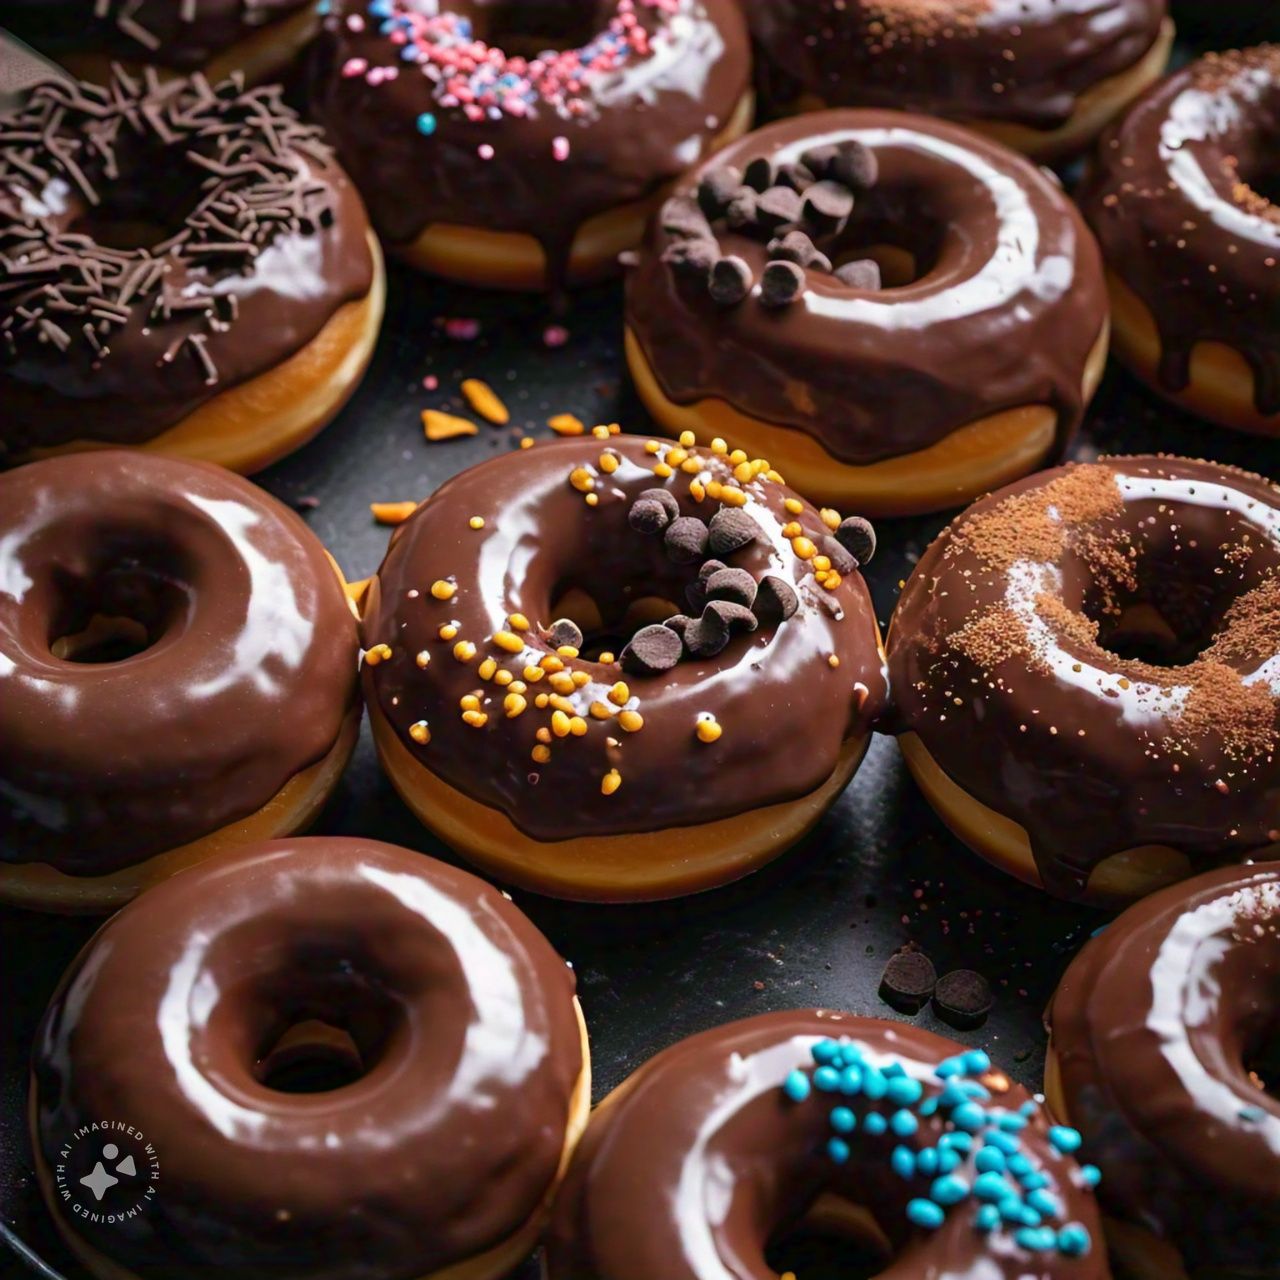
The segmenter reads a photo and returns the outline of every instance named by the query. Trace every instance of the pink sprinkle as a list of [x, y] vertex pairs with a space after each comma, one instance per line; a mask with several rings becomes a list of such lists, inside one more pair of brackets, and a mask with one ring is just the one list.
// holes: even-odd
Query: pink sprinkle
[[553, 140], [552, 147], [553, 157], [558, 161], [565, 161], [569, 157], [570, 151], [570, 145], [568, 139], [563, 136], [558, 136]]
[[493, 158], [495, 153], [493, 146], [486, 143], [479, 146], [478, 151], [479, 157], [484, 160], [489, 160]]
[[354, 57], [347, 60], [343, 66], [342, 71], [343, 76], [349, 78], [359, 76], [365, 73], [368, 68], [368, 63], [364, 58]]
[[544, 330], [543, 337], [544, 344], [550, 348], [556, 348], [563, 347], [568, 341], [570, 336], [569, 332], [565, 327], [558, 325], [550, 325]]
[[444, 323], [444, 331], [449, 338], [460, 341], [471, 341], [478, 337], [480, 332], [480, 323], [477, 319], [463, 318], [447, 318]]
[[365, 28], [365, 22], [363, 16], [359, 14], [349, 14], [346, 20], [346, 24], [349, 30], [353, 32], [362, 32]]
[[438, 389], [439, 383], [438, 377], [434, 375], [427, 375], [422, 382], [424, 389], [428, 391], [434, 391]]

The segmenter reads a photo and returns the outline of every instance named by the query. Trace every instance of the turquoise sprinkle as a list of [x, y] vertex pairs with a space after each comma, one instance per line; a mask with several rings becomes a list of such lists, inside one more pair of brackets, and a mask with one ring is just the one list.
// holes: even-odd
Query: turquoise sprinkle
[[936, 1230], [944, 1224], [946, 1215], [943, 1209], [932, 1201], [924, 1199], [913, 1199], [908, 1203], [906, 1213], [908, 1220], [917, 1226], [930, 1230]]
[[907, 1073], [905, 1068], [901, 1062], [895, 1061], [891, 1061], [881, 1069], [883, 1074], [890, 1079], [905, 1077]]
[[935, 1069], [935, 1073], [938, 1078], [945, 1080], [963, 1073], [965, 1069], [963, 1059], [958, 1057], [943, 1060]]
[[863, 1092], [868, 1099], [877, 1100], [884, 1098], [888, 1089], [888, 1082], [882, 1072], [876, 1067], [868, 1066], [864, 1072], [862, 1086]]
[[958, 1079], [949, 1080], [939, 1096], [940, 1104], [949, 1109], [961, 1105], [969, 1100], [964, 1088], [964, 1082]]
[[916, 1158], [916, 1167], [922, 1176], [932, 1177], [939, 1172], [939, 1154], [934, 1148], [925, 1148], [919, 1152]]
[[861, 1092], [863, 1081], [863, 1072], [857, 1065], [848, 1065], [841, 1071], [840, 1086], [840, 1092], [847, 1096], [856, 1096]]
[[840, 1072], [834, 1067], [827, 1064], [818, 1068], [813, 1075], [813, 1085], [822, 1092], [834, 1092], [838, 1090], [840, 1082]]
[[849, 1159], [851, 1152], [848, 1143], [839, 1138], [832, 1137], [827, 1144], [827, 1154], [836, 1164], [843, 1164]]
[[1060, 1252], [1067, 1256], [1083, 1256], [1089, 1252], [1091, 1245], [1091, 1238], [1087, 1229], [1079, 1224], [1071, 1223], [1061, 1229], [1057, 1236], [1057, 1246]]
[[959, 1106], [952, 1112], [951, 1119], [957, 1128], [971, 1132], [978, 1132], [986, 1122], [986, 1114], [984, 1109], [976, 1103], [966, 1102]]
[[980, 1075], [990, 1070], [992, 1065], [990, 1057], [984, 1050], [971, 1050], [963, 1055], [963, 1063], [966, 1070], [973, 1075]]
[[809, 1079], [802, 1071], [794, 1070], [786, 1078], [783, 1088], [787, 1097], [794, 1102], [802, 1102], [810, 1096], [811, 1088]]
[[938, 1111], [939, 1105], [939, 1098], [935, 1096], [924, 1100], [917, 1109], [921, 1117], [927, 1118], [933, 1115]]
[[1015, 1232], [1015, 1241], [1024, 1248], [1031, 1251], [1045, 1251], [1055, 1249], [1057, 1242], [1057, 1236], [1052, 1228], [1044, 1227], [1027, 1227]]
[[999, 1150], [1006, 1156], [1011, 1156], [1017, 1154], [1020, 1148], [1018, 1140], [1008, 1135], [998, 1131], [990, 1131], [984, 1135], [984, 1145]]
[[815, 1063], [819, 1065], [825, 1065], [833, 1062], [840, 1052], [840, 1046], [833, 1040], [824, 1040], [815, 1044], [810, 1051]]
[[1049, 1140], [1056, 1150], [1065, 1154], [1069, 1154], [1078, 1150], [1082, 1144], [1082, 1137], [1078, 1130], [1067, 1126], [1052, 1126], [1048, 1132]]
[[1086, 1164], [1081, 1167], [1081, 1178], [1085, 1186], [1092, 1188], [1096, 1187], [1101, 1181], [1101, 1171], [1096, 1165]]
[[1009, 1113], [1001, 1116], [998, 1121], [1000, 1129], [1006, 1132], [1017, 1133], [1027, 1128], [1027, 1120], [1019, 1114]]
[[967, 1199], [970, 1193], [970, 1189], [968, 1185], [963, 1179], [952, 1176], [943, 1176], [933, 1182], [930, 1191], [930, 1199], [946, 1208], [960, 1203]]
[[999, 1202], [1012, 1194], [1012, 1188], [1005, 1178], [998, 1172], [990, 1171], [981, 1173], [975, 1181], [973, 1189], [976, 1197], [984, 1201]]
[[856, 1128], [856, 1117], [853, 1111], [846, 1107], [837, 1107], [832, 1112], [830, 1118], [831, 1127], [841, 1134], [848, 1134]]
[[975, 1166], [980, 1173], [1003, 1173], [1006, 1167], [1005, 1155], [993, 1146], [984, 1146], [977, 1154], [975, 1158]]
[[919, 1130], [919, 1123], [915, 1115], [908, 1110], [903, 1109], [895, 1112], [890, 1120], [890, 1127], [895, 1135], [902, 1137], [911, 1136]]
[[863, 1129], [869, 1136], [880, 1136], [886, 1133], [888, 1126], [886, 1118], [880, 1112], [870, 1112], [863, 1121]]
[[436, 118], [431, 112], [423, 112], [417, 117], [416, 124], [417, 130], [424, 136], [432, 136], [436, 131], [438, 123]]
[[938, 1173], [948, 1174], [953, 1172], [961, 1166], [961, 1155], [956, 1151], [950, 1148], [941, 1148], [938, 1154]]
[[1266, 1114], [1263, 1108], [1255, 1106], [1249, 1106], [1241, 1109], [1238, 1114], [1240, 1119], [1247, 1123], [1256, 1123], [1260, 1122], [1264, 1119]]
[[1014, 1194], [998, 1202], [998, 1207], [1002, 1220], [1008, 1224], [1016, 1226], [1025, 1224], [1024, 1215], [1024, 1207]]
[[890, 1156], [890, 1166], [901, 1178], [908, 1179], [913, 1177], [916, 1171], [916, 1157], [910, 1149], [903, 1146], [897, 1146]]
[[1051, 1218], [1059, 1214], [1060, 1208], [1056, 1199], [1047, 1191], [1043, 1189], [1034, 1189], [1026, 1196], [1026, 1203], [1044, 1217]]
[[1050, 1180], [1047, 1175], [1042, 1172], [1036, 1172], [1019, 1178], [1025, 1191], [1031, 1192], [1050, 1186]]
[[914, 1080], [909, 1076], [897, 1076], [889, 1081], [889, 1086], [885, 1093], [885, 1097], [897, 1107], [908, 1107], [920, 1101], [924, 1096], [924, 1087], [919, 1080]]
[[1034, 1166], [1029, 1158], [1025, 1154], [1018, 1152], [1008, 1158], [1007, 1163], [1008, 1170], [1020, 1179], [1034, 1172]]
[[975, 1228], [982, 1233], [988, 1233], [994, 1230], [1000, 1223], [1000, 1213], [994, 1204], [984, 1204], [979, 1209], [975, 1217]]
[[940, 1138], [939, 1145], [944, 1148], [951, 1148], [959, 1152], [967, 1154], [973, 1147], [974, 1139], [972, 1135], [961, 1131], [947, 1132]]

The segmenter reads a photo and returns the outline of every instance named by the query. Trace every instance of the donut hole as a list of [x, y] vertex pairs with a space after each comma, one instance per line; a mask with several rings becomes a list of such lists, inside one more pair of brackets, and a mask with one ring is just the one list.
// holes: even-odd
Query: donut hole
[[636, 632], [647, 626], [662, 622], [686, 610], [666, 594], [658, 594], [641, 583], [630, 589], [625, 584], [620, 593], [610, 601], [601, 601], [581, 586], [562, 584], [553, 595], [552, 618], [572, 620], [584, 634], [581, 657], [594, 662], [603, 654], [619, 655]]
[[507, 55], [531, 58], [548, 51], [583, 48], [606, 27], [616, 5], [612, 3], [583, 4], [580, 0], [538, 0], [537, 4], [525, 0], [492, 0], [477, 7], [473, 19], [473, 30], [477, 38], [502, 49]]
[[875, 1280], [892, 1262], [895, 1255], [894, 1245], [869, 1209], [833, 1195], [823, 1195], [799, 1223], [776, 1232], [766, 1245], [765, 1255], [768, 1265], [781, 1275], [791, 1273], [805, 1280]]
[[821, 245], [835, 269], [854, 261], [873, 259], [880, 268], [883, 289], [903, 289], [929, 276], [939, 264], [946, 234], [945, 226], [918, 207], [919, 197], [911, 193], [891, 191], [859, 200], [843, 231], [828, 244]]
[[1244, 1063], [1246, 1074], [1259, 1090], [1280, 1102], [1280, 1023], [1264, 1028], [1250, 1040], [1246, 1048]]
[[255, 1073], [260, 1083], [274, 1091], [288, 1093], [318, 1093], [329, 1092], [353, 1084], [366, 1074], [364, 1058], [357, 1043], [348, 1031], [317, 1019], [310, 1019], [288, 1028], [260, 1062]]
[[1099, 598], [1095, 591], [1086, 600], [1083, 612], [1099, 626], [1098, 643], [1121, 660], [1137, 661], [1150, 666], [1169, 668], [1192, 664], [1212, 644], [1232, 595], [1213, 589], [1214, 576], [1199, 577], [1189, 576], [1172, 565], [1142, 565], [1136, 592], [1126, 599]]

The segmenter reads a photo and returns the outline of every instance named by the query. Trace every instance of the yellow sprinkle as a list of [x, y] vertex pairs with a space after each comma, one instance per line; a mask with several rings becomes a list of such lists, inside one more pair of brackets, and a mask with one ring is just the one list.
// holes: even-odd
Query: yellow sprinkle
[[789, 514], [796, 515], [802, 514], [804, 507], [803, 503], [799, 500], [795, 498], [788, 498], [784, 500], [784, 508]]
[[415, 661], [419, 668], [424, 669], [428, 666], [431, 660], [430, 654], [424, 650], [416, 655]]
[[694, 447], [696, 443], [696, 436], [692, 431], [686, 430], [681, 432], [678, 438], [679, 444], [687, 449]]
[[476, 647], [473, 643], [464, 640], [459, 642], [454, 646], [453, 653], [456, 659], [461, 662], [466, 663], [472, 660], [476, 653]]
[[706, 484], [706, 494], [713, 500], [718, 501], [721, 495], [723, 487], [719, 481], [714, 479], [709, 479]]
[[486, 657], [479, 666], [478, 673], [482, 679], [487, 681], [493, 678], [497, 670], [497, 663], [495, 659], [491, 657]]
[[538, 693], [535, 698], [535, 704], [538, 709], [544, 709], [548, 704], [550, 695], [543, 693]]
[[587, 505], [593, 507], [597, 506], [599, 502], [599, 498], [598, 494], [592, 492], [586, 494], [584, 500]]
[[481, 698], [476, 694], [469, 694], [463, 696], [460, 700], [460, 708], [465, 711], [473, 711], [481, 709]]
[[522, 653], [525, 647], [524, 641], [517, 635], [508, 631], [498, 631], [493, 637], [493, 642], [500, 648], [510, 653], [517, 654]]
[[596, 701], [592, 701], [589, 709], [590, 715], [594, 718], [603, 720], [611, 718], [615, 713], [615, 709], [607, 703]]
[[791, 539], [801, 536], [803, 533], [803, 527], [799, 522], [791, 521], [784, 525], [781, 531], [784, 537]]
[[578, 436], [583, 435], [586, 429], [582, 421], [572, 414], [565, 413], [554, 416], [548, 420], [548, 427], [557, 434], [563, 436]]
[[364, 660], [367, 665], [374, 666], [392, 657], [392, 650], [387, 644], [383, 643], [374, 646], [365, 652]]
[[653, 474], [663, 479], [670, 478], [674, 473], [673, 468], [668, 465], [664, 462], [659, 462], [652, 468]]
[[569, 660], [576, 659], [579, 655], [579, 651], [574, 645], [562, 645], [557, 648], [556, 653], [559, 657]]
[[834, 570], [827, 573], [822, 583], [823, 588], [828, 591], [833, 591], [842, 583], [842, 578], [840, 574]]
[[556, 709], [563, 711], [566, 715], [574, 715], [577, 711], [571, 700], [563, 694], [553, 693], [546, 695], [549, 705]]
[[469, 528], [475, 531], [479, 531], [485, 527], [485, 520], [479, 516], [472, 516], [468, 522]]
[[571, 729], [571, 723], [570, 716], [563, 711], [557, 710], [553, 712], [551, 726], [553, 734], [557, 737], [562, 738], [569, 736]]
[[438, 411], [429, 409], [422, 412], [422, 417], [426, 438], [432, 442], [437, 442], [465, 436], [475, 436], [479, 430], [476, 424], [464, 418]]
[[600, 455], [599, 462], [599, 466], [600, 470], [607, 474], [612, 474], [616, 472], [620, 465], [620, 460], [616, 454], [606, 452]]
[[524, 668], [522, 674], [524, 679], [531, 683], [536, 683], [544, 678], [546, 672], [539, 666], [531, 665]]
[[610, 690], [608, 696], [611, 702], [619, 706], [624, 706], [631, 696], [629, 687], [625, 682], [619, 681], [614, 684]]
[[558, 672], [552, 674], [549, 679], [550, 686], [558, 693], [567, 695], [573, 693], [576, 687], [571, 674], [567, 672]]
[[610, 427], [606, 425], [597, 425], [592, 428], [591, 433], [594, 438], [601, 439], [609, 439], [612, 433]]
[[802, 535], [795, 537], [792, 541], [792, 548], [797, 557], [807, 560], [813, 558], [817, 552], [815, 544], [808, 538]]
[[439, 636], [442, 640], [449, 641], [455, 639], [459, 630], [458, 625], [451, 623], [441, 625], [438, 632]]
[[697, 722], [696, 734], [700, 742], [707, 744], [715, 743], [722, 735], [722, 727], [713, 719], [708, 719]]
[[516, 684], [520, 684], [519, 692], [524, 692], [527, 687], [521, 682], [515, 681], [513, 673], [508, 670], [501, 669], [496, 672], [494, 678], [494, 682], [500, 686], [510, 686], [514, 688]]
[[496, 425], [506, 425], [510, 420], [510, 414], [504, 403], [486, 383], [477, 379], [466, 379], [461, 385], [462, 392], [472, 409], [488, 421]]
[[429, 743], [431, 739], [429, 727], [426, 721], [420, 721], [410, 725], [408, 732], [411, 738], [420, 745], [425, 745]]
[[688, 455], [684, 449], [679, 447], [673, 447], [668, 449], [665, 455], [664, 460], [668, 465], [674, 468], [679, 466], [687, 459]]
[[765, 473], [767, 479], [773, 483], [780, 485], [785, 484], [785, 478], [776, 470], [771, 468]]
[[585, 467], [577, 467], [570, 474], [569, 480], [572, 486], [577, 490], [584, 493], [589, 492], [594, 488], [594, 479], [590, 471]]
[[735, 466], [748, 461], [748, 455], [742, 449], [735, 449], [729, 455], [728, 460], [731, 465]]
[[519, 446], [522, 450], [527, 450], [532, 448], [535, 442], [532, 437], [525, 436], [520, 439]]
[[370, 505], [371, 512], [374, 518], [378, 523], [386, 525], [397, 525], [408, 519], [416, 509], [418, 504], [411, 501], [403, 502], [375, 502]]
[[720, 456], [727, 454], [728, 450], [727, 443], [721, 438], [717, 437], [712, 440], [710, 447], [713, 453]]
[[839, 528], [842, 518], [839, 512], [831, 508], [822, 508], [820, 512], [821, 519], [826, 526], [833, 531]]
[[573, 716], [570, 720], [570, 725], [571, 733], [575, 736], [585, 736], [588, 731], [588, 726], [586, 720], [579, 716]]
[[546, 654], [540, 660], [539, 665], [547, 672], [556, 672], [564, 670], [564, 663], [557, 655], [551, 654]]
[[734, 507], [744, 507], [748, 501], [748, 495], [742, 490], [726, 486], [721, 490], [720, 499], [724, 504]]
[[621, 426], [617, 423], [612, 423], [608, 425], [608, 429], [611, 436], [616, 436], [621, 434]]
[[612, 664], [615, 660], [615, 655], [610, 651], [605, 651], [600, 654], [598, 660], [600, 664], [605, 665]]
[[530, 629], [530, 624], [526, 616], [521, 613], [513, 613], [508, 616], [508, 624], [513, 631], [525, 632]]
[[484, 712], [470, 710], [463, 713], [462, 718], [465, 723], [474, 728], [481, 728], [488, 722], [488, 716]]
[[533, 760], [541, 765], [549, 762], [551, 758], [551, 752], [549, 747], [544, 745], [539, 744], [533, 748], [531, 755]]
[[611, 770], [603, 777], [601, 785], [601, 791], [603, 795], [610, 796], [616, 792], [622, 784], [622, 779], [619, 772], [616, 768]]
[[647, 440], [644, 446], [645, 452], [654, 455], [658, 454], [662, 447], [659, 441], [653, 440]]
[[702, 468], [702, 462], [697, 456], [689, 456], [681, 465], [680, 469], [683, 473], [690, 474], [697, 474]]
[[578, 671], [571, 674], [575, 688], [580, 688], [590, 683], [590, 676], [585, 672]]
[[445, 601], [452, 599], [457, 590], [456, 584], [444, 580], [436, 580], [430, 588], [431, 594], [436, 600]]
[[748, 483], [753, 479], [756, 473], [752, 465], [748, 462], [744, 462], [736, 465], [734, 469], [734, 476], [737, 481], [743, 484]]
[[537, 730], [535, 736], [540, 743], [550, 744], [553, 739], [550, 729], [543, 727]]
[[828, 658], [828, 665], [833, 669], [840, 667], [840, 660], [838, 656], [832, 653]]
[[504, 711], [507, 718], [515, 718], [522, 714], [527, 708], [527, 700], [521, 695], [514, 693], [509, 693], [504, 700]]
[[812, 563], [815, 572], [824, 572], [830, 570], [832, 566], [829, 557], [819, 554], [814, 557]]
[[619, 713], [618, 722], [625, 732], [637, 732], [643, 728], [644, 722], [643, 717], [637, 712], [630, 710], [626, 710]]
[[703, 502], [706, 496], [706, 487], [698, 480], [693, 480], [690, 485], [690, 492], [696, 502]]

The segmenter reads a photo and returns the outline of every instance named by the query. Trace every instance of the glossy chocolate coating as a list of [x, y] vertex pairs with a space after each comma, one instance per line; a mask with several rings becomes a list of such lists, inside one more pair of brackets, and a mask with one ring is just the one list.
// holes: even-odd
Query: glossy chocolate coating
[[[420, 67], [402, 61], [401, 48], [381, 33], [364, 0], [337, 0], [311, 55], [310, 86], [311, 114], [323, 124], [362, 193], [379, 234], [395, 245], [410, 242], [431, 224], [440, 223], [534, 236], [546, 251], [552, 283], [562, 281], [575, 233], [592, 216], [651, 195], [705, 155], [749, 88], [750, 52], [745, 22], [734, 0], [676, 0], [669, 15], [637, 2], [634, 16], [652, 35], [652, 52], [608, 73], [587, 72], [582, 79], [583, 110], [571, 116], [542, 101], [520, 117], [497, 110], [472, 120], [462, 105], [445, 105]], [[556, 31], [603, 28], [618, 8], [617, 0], [564, 0], [546, 7], [552, 17], [497, 0], [458, 0], [444, 5], [400, 5], [422, 12], [447, 11], [470, 21], [477, 38], [498, 47], [535, 30], [552, 49], [564, 41]], [[354, 58], [373, 68], [395, 67], [397, 78], [370, 85], [366, 75], [343, 75]], [[435, 132], [424, 137], [416, 123], [424, 112], [435, 117]], [[567, 143], [567, 154], [557, 160], [557, 138]], [[347, 18], [362, 19], [362, 30], [351, 31]], [[491, 159], [480, 158], [482, 147], [493, 148]]]
[[1167, 0], [941, 0], [745, 0], [753, 33], [777, 82], [769, 95], [783, 101], [808, 92], [830, 106], [869, 106], [912, 110], [962, 120], [1000, 120], [1047, 130], [1063, 125], [1073, 113], [1079, 96], [1099, 82], [1131, 68], [1153, 47], [1167, 14]]
[[[1016, 483], [974, 505], [933, 543], [908, 582], [895, 613], [887, 648], [899, 727], [916, 733], [941, 769], [975, 799], [1025, 827], [1045, 887], [1069, 897], [1082, 891], [1092, 868], [1110, 855], [1150, 844], [1173, 847], [1201, 867], [1238, 859], [1275, 841], [1280, 769], [1275, 758], [1277, 636], [1271, 611], [1280, 569], [1280, 489], [1259, 477], [1206, 462], [1138, 456], [1058, 469]], [[1152, 662], [1140, 661], [1142, 643], [1151, 647]]]
[[[827, 1156], [830, 1105], [816, 1094], [797, 1106], [782, 1094], [788, 1073], [811, 1064], [810, 1051], [818, 1040], [848, 1036], [873, 1060], [895, 1059], [932, 1094], [941, 1088], [933, 1068], [964, 1047], [912, 1026], [822, 1011], [765, 1014], [695, 1035], [664, 1051], [639, 1070], [594, 1116], [565, 1179], [548, 1239], [549, 1280], [723, 1280], [775, 1280], [777, 1272], [765, 1262], [765, 1245], [797, 1224], [819, 1195], [828, 1192], [871, 1210], [896, 1252], [883, 1280], [1047, 1280], [1051, 1277], [1105, 1280], [1109, 1275], [1094, 1198], [1080, 1183], [1078, 1170], [1049, 1146], [1045, 1116], [1039, 1111], [1020, 1135], [1026, 1151], [1045, 1172], [1069, 1219], [1084, 1224], [1097, 1243], [1085, 1257], [1028, 1252], [1002, 1232], [984, 1236], [972, 1225], [972, 1207], [959, 1209], [934, 1233], [911, 1227], [904, 1213], [908, 1198], [928, 1193], [928, 1178], [905, 1180], [890, 1168], [890, 1153], [900, 1142], [915, 1150], [935, 1144], [944, 1127], [938, 1119], [925, 1121], [911, 1138], [863, 1133], [865, 1114], [889, 1106], [836, 1097], [854, 1109], [860, 1123], [848, 1139], [853, 1154], [842, 1166]], [[1026, 1092], [997, 1073], [984, 1079], [1005, 1086], [995, 1101], [1014, 1110], [1029, 1099]], [[972, 1169], [962, 1165], [958, 1175], [972, 1181]]]
[[[770, 573], [793, 585], [801, 603], [794, 617], [733, 638], [715, 658], [686, 658], [670, 671], [645, 676], [583, 658], [565, 664], [590, 679], [568, 697], [588, 732], [552, 741], [550, 762], [538, 764], [530, 756], [553, 713], [535, 706], [536, 695], [551, 692], [549, 680], [528, 685], [528, 709], [514, 719], [504, 716], [506, 688], [480, 677], [479, 665], [490, 656], [516, 675], [554, 651], [542, 629], [557, 619], [556, 595], [575, 586], [594, 596], [608, 623], [617, 623], [631, 600], [652, 595], [672, 602], [666, 616], [688, 609], [684, 590], [698, 578], [699, 563], [675, 564], [664, 551], [663, 536], [639, 534], [628, 523], [628, 510], [643, 491], [662, 486], [677, 500], [682, 515], [710, 520], [721, 504], [694, 500], [684, 471], [664, 482], [652, 470], [658, 459], [638, 436], [556, 441], [482, 463], [448, 482], [395, 534], [364, 611], [365, 647], [386, 643], [392, 656], [364, 667], [364, 687], [422, 766], [471, 797], [502, 811], [523, 833], [547, 841], [694, 825], [805, 796], [831, 776], [846, 740], [865, 733], [883, 703], [885, 688], [871, 599], [856, 570], [830, 592], [820, 587], [781, 529], [795, 519], [817, 543], [827, 530], [808, 503], [794, 516], [782, 506], [792, 491], [762, 479], [749, 483], [746, 512], [763, 536], [723, 560], [760, 580]], [[643, 728], [631, 733], [590, 713], [593, 703], [617, 711], [608, 694], [619, 680], [628, 686], [627, 708], [643, 716]], [[531, 623], [522, 653], [504, 652], [490, 640], [516, 612]], [[599, 505], [591, 508], [569, 478], [577, 467], [592, 467]], [[488, 722], [478, 729], [462, 721], [461, 698], [477, 693]], [[710, 714], [724, 731], [717, 742], [698, 741], [697, 722]], [[729, 479], [730, 467], [721, 459], [702, 454], [705, 478]], [[442, 602], [430, 594], [436, 580], [456, 584], [456, 595]], [[428, 723], [432, 740], [420, 746], [408, 732], [420, 720]], [[620, 790], [602, 795], [602, 779], [615, 768], [622, 777]], [[611, 475], [596, 466], [606, 449], [621, 460]], [[469, 642], [477, 647], [471, 661], [458, 662], [453, 646]], [[486, 520], [482, 531], [468, 527], [473, 515]], [[447, 623], [458, 629], [445, 640], [438, 630]]]
[[[55, 1193], [49, 1207], [78, 1238], [144, 1280], [188, 1280], [220, 1273], [248, 1280], [352, 1280], [428, 1276], [503, 1243], [535, 1213], [550, 1188], [561, 1160], [575, 1087], [584, 1068], [572, 973], [532, 924], [503, 895], [466, 873], [407, 850], [366, 840], [319, 838], [265, 843], [184, 872], [143, 895], [104, 926], [76, 960], [53, 999], [33, 1050], [33, 1145], [49, 1169], [79, 1126], [109, 1119], [135, 1124], [153, 1144], [160, 1173], [156, 1196], [135, 1219], [100, 1225], [72, 1216]], [[346, 1032], [359, 1050], [362, 1075], [339, 1088], [309, 1093], [281, 1091], [264, 1065], [281, 1034], [313, 1020]]]
[[1280, 210], [1248, 184], [1270, 181], [1280, 129], [1280, 46], [1264, 46], [1251, 51], [1206, 56], [1148, 91], [1104, 140], [1080, 202], [1100, 241], [1107, 264], [1147, 307], [1159, 332], [1162, 349], [1158, 383], [1169, 392], [1183, 392], [1190, 382], [1192, 350], [1200, 342], [1220, 342], [1242, 354], [1254, 373], [1256, 407], [1261, 415], [1280, 413]]
[[[296, 515], [258, 488], [218, 467], [122, 451], [96, 451], [27, 465], [0, 476], [0, 858], [12, 862], [49, 862], [67, 874], [101, 875], [194, 840], [257, 811], [296, 774], [322, 759], [333, 746], [356, 697], [357, 636], [340, 582], [321, 544]], [[128, 618], [144, 627], [149, 647], [120, 661], [72, 661], [54, 656], [55, 641], [86, 628], [95, 614]]]
[[1084, 1154], [1104, 1171], [1099, 1194], [1107, 1212], [1156, 1234], [1182, 1254], [1190, 1277], [1260, 1277], [1274, 1275], [1280, 1231], [1280, 1099], [1273, 1074], [1265, 1076], [1266, 1092], [1250, 1069], [1276, 1071], [1280, 955], [1280, 865], [1275, 862], [1218, 870], [1165, 890], [1132, 907], [1089, 944], [1072, 963], [1053, 999], [1048, 1016], [1069, 1118], [1085, 1135]]
[[99, 52], [134, 63], [146, 62], [180, 70], [195, 70], [207, 64], [214, 56], [267, 25], [306, 7], [310, 0], [150, 0], [109, 0], [105, 7], [100, 0], [8, 0], [0, 14], [0, 23], [43, 51], [55, 54]]
[[[368, 224], [357, 193], [312, 128], [300, 124], [271, 88], [242, 92], [230, 81], [211, 90], [198, 79], [158, 85], [121, 79], [111, 91], [56, 83], [39, 90], [55, 102], [50, 127], [61, 154], [73, 155], [74, 169], [44, 144], [29, 153], [32, 140], [22, 115], [0, 120], [0, 273], [7, 288], [0, 289], [0, 458], [81, 439], [132, 445], [154, 438], [220, 393], [270, 371], [310, 343], [343, 304], [366, 296], [374, 279]], [[101, 220], [159, 224], [157, 245], [116, 251], [107, 243], [109, 285], [98, 289], [104, 262], [92, 243]], [[24, 323], [32, 290], [50, 282], [62, 290], [46, 304], [61, 336]], [[250, 253], [233, 252], [244, 225], [235, 214], [248, 204], [263, 211]], [[111, 136], [103, 152], [84, 141], [89, 123]], [[119, 281], [135, 271], [154, 285], [122, 288]], [[219, 149], [228, 134], [242, 139], [230, 156]], [[216, 242], [210, 250], [195, 252], [192, 239]], [[81, 271], [46, 264], [69, 258]]]
[[[1098, 249], [1075, 208], [1048, 174], [995, 143], [944, 122], [894, 113], [841, 111], [805, 116], [768, 126], [727, 149], [681, 183], [680, 192], [692, 193], [704, 172], [766, 156], [780, 164], [796, 162], [808, 148], [858, 141], [873, 152], [880, 168], [877, 185], [859, 197], [848, 229], [833, 245], [819, 244], [828, 257], [886, 242], [916, 253], [921, 277], [905, 287], [870, 293], [810, 268], [802, 296], [784, 309], [763, 307], [756, 292], [737, 308], [717, 307], [700, 283], [679, 275], [660, 258], [673, 238], [656, 222], [640, 264], [630, 275], [626, 314], [664, 393], [681, 405], [716, 397], [754, 418], [807, 432], [843, 463], [863, 464], [924, 449], [968, 423], [1023, 405], [1048, 404], [1058, 413], [1060, 443], [1080, 425], [1086, 364], [1107, 317], [1107, 300]], [[743, 258], [758, 281], [766, 263], [766, 246], [740, 232], [724, 231], [719, 252]]]

